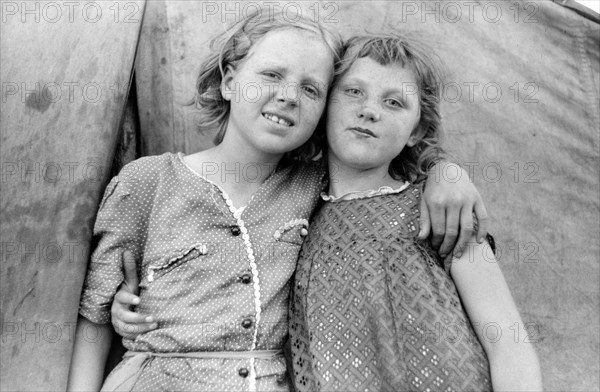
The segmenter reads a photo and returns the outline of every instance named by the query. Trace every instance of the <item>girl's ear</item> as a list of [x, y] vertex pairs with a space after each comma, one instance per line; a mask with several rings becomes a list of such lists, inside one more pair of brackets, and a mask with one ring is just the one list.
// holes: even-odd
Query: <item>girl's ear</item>
[[413, 147], [415, 145], [424, 137], [425, 133], [425, 132], [421, 126], [421, 124], [418, 124], [416, 128], [413, 131], [407, 142], [407, 146], [409, 147]]
[[425, 136], [426, 131], [427, 130], [423, 129], [421, 118], [422, 114], [421, 109], [421, 104], [419, 101], [419, 103], [418, 110], [419, 108], [417, 123], [411, 134], [411, 135], [408, 140], [406, 145], [409, 147], [413, 147], [415, 145]]
[[223, 97], [226, 101], [231, 101], [235, 92], [233, 84], [233, 80], [235, 75], [235, 68], [231, 65], [226, 65], [225, 71], [220, 87], [221, 93]]

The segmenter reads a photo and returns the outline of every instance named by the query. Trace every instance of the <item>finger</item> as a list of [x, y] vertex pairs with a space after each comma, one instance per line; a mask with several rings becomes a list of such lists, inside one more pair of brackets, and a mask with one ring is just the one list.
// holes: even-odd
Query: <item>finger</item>
[[115, 320], [121, 323], [132, 324], [151, 324], [155, 322], [154, 318], [151, 316], [138, 313], [131, 311], [127, 310], [123, 311], [117, 312], [117, 317], [115, 317]]
[[116, 304], [127, 307], [132, 306], [138, 305], [140, 301], [139, 297], [129, 292], [124, 289], [119, 289], [115, 296], [114, 301]]
[[489, 218], [485, 207], [482, 200], [480, 199], [475, 203], [474, 210], [478, 221], [477, 242], [482, 243], [486, 237], [488, 232]]
[[119, 322], [118, 324], [113, 323], [114, 330], [121, 336], [133, 340], [139, 335], [153, 330], [157, 328], [157, 326], [155, 323], [149, 324], [148, 323], [144, 324], [131, 324]]
[[434, 249], [439, 249], [443, 241], [446, 228], [446, 210], [438, 205], [432, 205], [430, 212], [430, 222], [431, 226], [432, 236], [431, 244]]
[[442, 257], [446, 257], [454, 247], [457, 237], [458, 237], [460, 221], [459, 220], [460, 216], [460, 212], [459, 208], [450, 206], [446, 209], [445, 233], [443, 237], [443, 241], [440, 247], [439, 252]]
[[420, 240], [424, 240], [429, 236], [431, 227], [429, 213], [426, 202], [422, 197], [420, 204], [420, 229], [418, 237]]
[[134, 256], [130, 251], [126, 250], [122, 252], [124, 275], [125, 273], [125, 278], [124, 282], [132, 293], [136, 294], [139, 292], [138, 281], [137, 268]]
[[472, 207], [470, 208], [462, 208], [460, 215], [460, 232], [459, 237], [454, 247], [453, 252], [453, 256], [457, 258], [462, 256], [468, 245], [468, 244], [472, 237], [473, 233], [473, 220]]
[[135, 340], [135, 339], [137, 335], [136, 334], [132, 334], [130, 333], [131, 329], [126, 325], [123, 323], [113, 321], [112, 324], [114, 329], [117, 334], [124, 338], [129, 338], [127, 339]]

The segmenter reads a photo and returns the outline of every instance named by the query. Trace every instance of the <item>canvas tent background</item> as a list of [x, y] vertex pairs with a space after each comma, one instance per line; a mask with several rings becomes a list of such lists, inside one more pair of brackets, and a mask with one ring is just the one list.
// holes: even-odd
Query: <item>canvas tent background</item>
[[[0, 390], [65, 390], [78, 302], [86, 267], [94, 218], [109, 173], [132, 72], [144, 7], [144, 1], [131, 1], [127, 3], [99, 2], [73, 2], [68, 4], [53, 2], [23, 2], [1, 1], [0, 61], [2, 86], [0, 154], [2, 160], [0, 213], [1, 327]], [[90, 331], [90, 338], [94, 339], [94, 331]]]
[[[524, 339], [527, 331], [540, 356], [546, 390], [596, 390], [600, 387], [598, 326], [600, 239], [599, 146], [599, 18], [571, 1], [550, 2], [414, 2], [410, 1], [278, 2], [276, 12], [293, 12], [298, 6], [306, 16], [317, 16], [347, 36], [390, 27], [424, 36], [450, 69], [442, 104], [449, 148], [468, 170], [483, 195], [492, 218], [491, 231], [497, 240], [502, 268], [527, 324], [504, 332], [487, 325], [488, 337]], [[72, 346], [66, 328], [76, 320], [76, 306], [88, 257], [91, 228], [103, 186], [108, 181], [113, 153], [118, 151], [115, 167], [136, 157], [171, 151], [195, 152], [211, 145], [212, 134], [197, 131], [195, 110], [183, 104], [191, 99], [200, 60], [207, 54], [209, 38], [248, 11], [257, 2], [202, 2], [154, 0], [147, 2], [135, 67], [135, 89], [122, 116], [125, 99], [75, 102], [21, 99], [22, 93], [10, 95], [12, 82], [102, 81], [106, 86], [127, 83], [140, 24], [111, 22], [108, 18], [101, 23], [24, 23], [14, 18], [2, 23], [2, 222], [2, 390], [63, 390]], [[72, 181], [52, 182], [57, 173], [36, 176], [36, 163], [49, 169], [48, 162], [83, 166], [90, 162], [103, 169], [101, 177], [81, 176]], [[41, 252], [52, 244], [61, 244], [62, 257], [54, 258]], [[109, 16], [111, 3], [98, 3]], [[41, 245], [39, 253], [30, 252], [34, 244]], [[74, 259], [70, 257], [70, 249], [78, 250]], [[119, 117], [125, 120], [119, 131]], [[57, 327], [63, 332], [57, 341]]]

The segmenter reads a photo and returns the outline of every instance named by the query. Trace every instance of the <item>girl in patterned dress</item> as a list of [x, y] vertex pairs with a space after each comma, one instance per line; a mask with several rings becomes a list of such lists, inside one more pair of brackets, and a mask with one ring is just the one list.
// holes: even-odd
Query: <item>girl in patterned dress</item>
[[[217, 127], [217, 146], [192, 155], [170, 154], [139, 159], [126, 166], [108, 185], [97, 216], [94, 232], [97, 243], [84, 285], [68, 390], [98, 390], [102, 384], [102, 371], [112, 335], [109, 310], [117, 288], [123, 280], [122, 254], [132, 254], [142, 289], [136, 303], [139, 313], [153, 316], [156, 325], [138, 336], [129, 335], [122, 341], [128, 352], [104, 383], [103, 390], [188, 390], [217, 391], [290, 390], [281, 350], [288, 333], [288, 306], [290, 282], [309, 219], [318, 201], [325, 172], [323, 165], [313, 160], [321, 145], [311, 136], [322, 115], [340, 46], [338, 37], [310, 20], [263, 12], [247, 17], [220, 37], [220, 47], [205, 63], [198, 81], [198, 101], [205, 127]], [[473, 209], [473, 191], [468, 183], [464, 208]], [[439, 194], [447, 191], [443, 183], [433, 184]], [[465, 193], [465, 184], [451, 188]]]
[[499, 390], [506, 391], [542, 390], [538, 361], [531, 344], [514, 338], [514, 327], [523, 330], [523, 323], [488, 242], [480, 244], [473, 239], [467, 252], [445, 260], [437, 256], [428, 243], [417, 239], [422, 188], [419, 182], [432, 164], [441, 157], [439, 99], [441, 86], [438, 69], [428, 51], [398, 35], [354, 37], [348, 41], [341, 71], [334, 84], [328, 106], [326, 131], [330, 180], [328, 194], [322, 194], [325, 203], [315, 216], [300, 255], [292, 295], [290, 328], [295, 384], [298, 391], [467, 391]]

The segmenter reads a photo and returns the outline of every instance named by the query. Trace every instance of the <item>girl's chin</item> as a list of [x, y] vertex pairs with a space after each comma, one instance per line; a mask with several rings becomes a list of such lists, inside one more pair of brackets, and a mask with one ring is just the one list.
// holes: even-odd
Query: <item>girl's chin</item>
[[265, 153], [282, 155], [288, 152], [290, 152], [302, 146], [306, 141], [301, 142], [287, 143], [282, 140], [276, 140], [272, 142], [266, 141], [262, 144], [262, 149]]
[[276, 156], [282, 156], [288, 152], [292, 151], [298, 147], [292, 146], [291, 146], [269, 145], [261, 147], [261, 150], [263, 153]]
[[360, 155], [352, 155], [343, 157], [343, 159], [334, 159], [334, 164], [338, 166], [338, 169], [343, 169], [347, 170], [360, 171], [374, 170], [382, 166], [389, 167], [389, 162], [382, 162], [373, 160], [373, 153], [368, 156]]
[[366, 152], [353, 153], [348, 150], [345, 154], [341, 154], [342, 156], [338, 156], [336, 160], [337, 160], [340, 165], [351, 167], [368, 167], [374, 165], [373, 158], [373, 153]]

